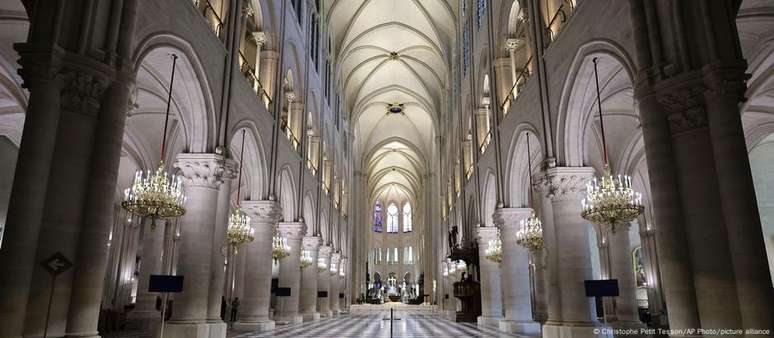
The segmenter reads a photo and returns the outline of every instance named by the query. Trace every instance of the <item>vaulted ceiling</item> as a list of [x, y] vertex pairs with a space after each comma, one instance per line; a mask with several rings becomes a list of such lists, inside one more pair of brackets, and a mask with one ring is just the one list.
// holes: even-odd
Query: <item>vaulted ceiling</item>
[[[344, 95], [344, 110], [348, 112], [356, 149], [360, 155], [358, 161], [368, 176], [368, 192], [372, 200], [377, 198], [383, 201], [396, 200], [415, 200], [420, 194], [422, 174], [430, 170], [430, 161], [433, 151], [433, 143], [446, 106], [450, 77], [451, 49], [454, 45], [458, 0], [332, 0], [325, 8], [338, 69], [339, 85]], [[402, 112], [388, 113], [389, 104], [402, 107]]]

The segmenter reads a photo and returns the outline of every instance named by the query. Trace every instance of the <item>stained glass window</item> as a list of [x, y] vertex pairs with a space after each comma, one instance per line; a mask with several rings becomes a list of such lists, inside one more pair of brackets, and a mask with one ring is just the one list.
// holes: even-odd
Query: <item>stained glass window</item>
[[480, 29], [482, 25], [486, 14], [487, 0], [478, 0], [477, 3], [477, 9], [476, 13], [477, 13], [476, 17], [477, 27]]
[[376, 232], [380, 233], [383, 231], [382, 214], [382, 208], [381, 203], [377, 201], [374, 208], [373, 221], [373, 231]]
[[403, 231], [406, 232], [411, 232], [413, 229], [412, 212], [412, 208], [409, 202], [406, 202], [403, 207]]
[[392, 202], [387, 209], [387, 233], [398, 233], [398, 207]]

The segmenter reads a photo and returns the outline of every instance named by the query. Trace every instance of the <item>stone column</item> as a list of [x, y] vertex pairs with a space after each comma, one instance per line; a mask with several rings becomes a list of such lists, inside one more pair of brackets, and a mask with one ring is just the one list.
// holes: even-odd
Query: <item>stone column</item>
[[[326, 267], [323, 269], [318, 266], [317, 269], [317, 278], [318, 282], [317, 291], [320, 292], [330, 293], [330, 277], [329, 268], [332, 248], [326, 245], [320, 248], [319, 253], [318, 262], [324, 263]], [[331, 317], [332, 313], [329, 301], [329, 297], [321, 297], [317, 296], [317, 307], [319, 312], [322, 317]]]
[[243, 281], [243, 298], [239, 307], [237, 321], [233, 325], [233, 329], [239, 331], [266, 331], [274, 329], [275, 324], [269, 317], [271, 290], [271, 271], [272, 261], [271, 250], [274, 224], [279, 217], [279, 209], [275, 201], [243, 201], [241, 204], [244, 212], [251, 217], [251, 224], [255, 231], [255, 240], [247, 245], [244, 251], [246, 260]]
[[485, 258], [489, 241], [497, 239], [499, 230], [497, 227], [477, 227], [479, 246], [480, 281], [481, 285], [481, 298], [482, 314], [477, 319], [477, 325], [482, 326], [497, 325], [502, 319], [502, 298], [500, 278], [500, 263], [494, 262]]
[[587, 167], [556, 167], [548, 169], [540, 180], [540, 184], [551, 200], [556, 236], [556, 252], [558, 263], [558, 286], [561, 303], [560, 317], [557, 321], [549, 317], [550, 322], [544, 325], [543, 334], [544, 338], [567, 337], [585, 337], [604, 336], [604, 334], [594, 332], [596, 322], [594, 302], [585, 295], [584, 281], [593, 279], [589, 241], [589, 231], [591, 226], [581, 217], [581, 200], [586, 183], [594, 174], [594, 169]]
[[331, 261], [328, 267], [336, 267], [333, 272], [330, 268], [328, 272], [330, 275], [330, 291], [328, 295], [330, 310], [334, 316], [340, 314], [339, 301], [340, 285], [338, 276], [339, 266], [340, 261], [342, 257], [340, 253], [333, 253], [331, 256]]
[[320, 319], [320, 314], [317, 310], [317, 293], [318, 289], [317, 268], [317, 261], [319, 257], [318, 253], [322, 242], [321, 238], [316, 236], [303, 237], [302, 246], [304, 251], [309, 252], [313, 263], [307, 267], [302, 269], [301, 286], [301, 303], [300, 308], [304, 321], [315, 321]]
[[508, 94], [514, 97], [518, 94], [517, 82], [518, 78], [518, 73], [516, 61], [516, 57], [515, 53], [520, 44], [523, 43], [523, 39], [511, 38], [506, 39], [505, 48], [509, 54], [511, 73], [512, 83], [511, 83], [513, 90]]
[[[213, 238], [213, 228], [215, 227], [218, 201], [218, 191], [223, 170], [223, 157], [216, 154], [192, 153], [178, 154], [175, 165], [180, 171], [183, 178], [185, 193], [187, 195], [186, 212], [180, 220], [180, 238], [177, 255], [177, 275], [184, 276], [184, 291], [175, 295], [172, 316], [166, 325], [165, 336], [176, 338], [199, 338], [210, 337], [210, 326], [207, 320], [208, 301], [210, 286], [211, 261]], [[224, 329], [220, 337], [225, 337]]]
[[[267, 96], [262, 98], [261, 101], [267, 104], [269, 100], [273, 100], [274, 94], [275, 79], [278, 60], [278, 54], [276, 51], [268, 50], [264, 50], [261, 54], [262, 65], [258, 76], [260, 81]], [[273, 115], [275, 111], [271, 110], [268, 112]], [[271, 107], [267, 105], [267, 109]]]
[[739, 60], [732, 64], [709, 64], [705, 66], [705, 79], [708, 89], [703, 93], [706, 103], [708, 124], [721, 202], [740, 308], [741, 326], [745, 328], [774, 328], [774, 300], [771, 277], [768, 271], [768, 261], [752, 177], [739, 104], [744, 101], [747, 87], [745, 81], [749, 75], [744, 72], [747, 66], [745, 61]]
[[207, 319], [213, 326], [218, 327], [217, 332], [220, 332], [221, 328], [225, 331], [225, 324], [220, 316], [223, 295], [224, 297], [225, 269], [224, 262], [228, 253], [225, 247], [226, 243], [226, 234], [230, 210], [231, 182], [236, 176], [238, 169], [236, 161], [228, 159], [223, 162], [223, 171], [221, 175], [221, 179], [222, 183], [219, 187], [216, 214], [215, 225], [212, 230], [212, 239], [211, 262], [210, 280], [208, 300]]
[[260, 81], [260, 75], [261, 55], [261, 51], [266, 42], [268, 41], [265, 33], [261, 31], [256, 31], [251, 33], [251, 36], [256, 44], [255, 68], [255, 74], [254, 74], [256, 82], [254, 84], [254, 89], [260, 94], [262, 84]]
[[608, 267], [608, 272], [612, 279], [617, 279], [619, 287], [619, 296], [613, 298], [615, 313], [617, 320], [615, 326], [620, 327], [635, 328], [644, 327], [643, 323], [639, 321], [639, 316], [636, 298], [636, 287], [632, 262], [629, 234], [630, 222], [617, 225], [614, 232], [608, 226], [607, 236], [610, 255], [610, 263]]
[[500, 266], [505, 312], [505, 316], [499, 323], [499, 329], [503, 332], [525, 334], [538, 334], [540, 330], [540, 324], [534, 321], [532, 311], [529, 258], [528, 250], [516, 244], [516, 233], [520, 226], [520, 221], [530, 216], [532, 209], [528, 208], [498, 208], [493, 215], [493, 221], [501, 230], [501, 237], [503, 249], [503, 260]]
[[131, 83], [127, 81], [112, 81], [101, 100], [101, 105], [93, 139], [91, 162], [86, 170], [90, 172], [86, 187], [86, 196], [81, 227], [77, 243], [78, 250], [76, 260], [78, 264], [75, 266], [67, 321], [66, 336], [71, 337], [98, 337], [97, 328], [108, 255], [107, 243], [114, 214], [116, 184], [126, 115], [129, 110], [129, 96]]
[[154, 230], [150, 230], [150, 226], [146, 226], [149, 221], [141, 222], [143, 239], [139, 279], [138, 284], [135, 307], [132, 311], [127, 314], [127, 319], [135, 322], [134, 324], [142, 328], [147, 328], [150, 320], [160, 318], [160, 313], [155, 306], [158, 294], [148, 292], [149, 280], [151, 274], [163, 274], [162, 264], [165, 253], [164, 246], [164, 230], [165, 226], [161, 226]]
[[305, 225], [301, 222], [280, 222], [278, 226], [278, 230], [281, 235], [287, 239], [287, 242], [290, 247], [289, 255], [280, 261], [279, 282], [279, 287], [283, 287], [290, 288], [290, 296], [286, 297], [277, 297], [277, 305], [275, 315], [275, 320], [293, 323], [302, 323], [303, 317], [299, 314], [300, 284], [300, 267], [301, 241], [303, 237]]

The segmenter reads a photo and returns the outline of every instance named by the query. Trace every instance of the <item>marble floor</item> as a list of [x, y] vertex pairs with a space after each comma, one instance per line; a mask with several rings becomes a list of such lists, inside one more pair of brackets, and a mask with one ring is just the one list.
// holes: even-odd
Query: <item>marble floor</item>
[[391, 333], [389, 311], [372, 311], [343, 315], [319, 321], [277, 327], [274, 331], [262, 333], [229, 333], [229, 338], [287, 337], [298, 338], [312, 337], [316, 338], [335, 337], [333, 338], [366, 337], [438, 338], [477, 337], [512, 337], [527, 338], [524, 336], [502, 333], [493, 328], [479, 328], [473, 323], [458, 323], [447, 320], [435, 313], [410, 311], [395, 311], [395, 317], [401, 320], [394, 320]]

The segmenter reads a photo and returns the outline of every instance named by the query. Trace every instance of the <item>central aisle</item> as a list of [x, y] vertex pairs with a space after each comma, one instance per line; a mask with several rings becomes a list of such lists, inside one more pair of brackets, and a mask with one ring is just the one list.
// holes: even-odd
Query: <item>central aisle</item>
[[[325, 320], [285, 326], [278, 326], [273, 332], [255, 333], [229, 334], [229, 338], [287, 337], [292, 338], [321, 338], [332, 337], [336, 338], [359, 337], [390, 337], [390, 320], [383, 320], [390, 317], [389, 311], [370, 311], [366, 312], [344, 315]], [[459, 323], [448, 321], [435, 314], [427, 312], [403, 311], [395, 311], [395, 317], [402, 319], [393, 321], [393, 337], [400, 337], [404, 338], [417, 337], [429, 338], [434, 337], [442, 338], [473, 337], [491, 338], [496, 337], [518, 337], [525, 338], [525, 336], [502, 333], [493, 328], [479, 328], [473, 323]]]

